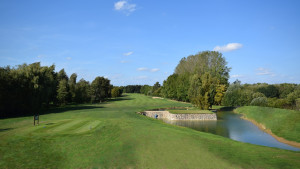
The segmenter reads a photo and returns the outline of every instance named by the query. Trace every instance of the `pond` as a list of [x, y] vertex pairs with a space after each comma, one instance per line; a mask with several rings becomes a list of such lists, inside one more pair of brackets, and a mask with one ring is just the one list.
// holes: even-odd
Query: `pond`
[[263, 131], [253, 124], [247, 120], [241, 119], [241, 115], [233, 113], [232, 111], [220, 111], [217, 113], [218, 121], [202, 121], [180, 120], [172, 120], [163, 119], [163, 121], [167, 123], [191, 128], [199, 131], [206, 132], [218, 135], [229, 138], [234, 140], [253, 144], [279, 148], [284, 149], [296, 151], [300, 151], [300, 149], [280, 142], [273, 137], [269, 134]]

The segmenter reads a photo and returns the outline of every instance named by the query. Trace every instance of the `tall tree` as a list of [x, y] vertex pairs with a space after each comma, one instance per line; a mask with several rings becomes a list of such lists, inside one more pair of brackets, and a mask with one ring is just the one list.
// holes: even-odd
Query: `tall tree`
[[70, 101], [72, 102], [75, 102], [76, 94], [76, 84], [77, 74], [75, 73], [73, 73], [70, 77], [68, 84], [69, 82]]
[[91, 84], [91, 96], [92, 102], [101, 102], [103, 101], [110, 96], [110, 80], [107, 79], [103, 77], [96, 77], [92, 83]]
[[57, 76], [57, 80], [60, 81], [64, 79], [67, 81], [69, 80], [68, 76], [65, 71], [66, 70], [62, 69], [58, 72]]
[[61, 79], [63, 80], [59, 81], [59, 83], [57, 91], [57, 98], [59, 102], [60, 105], [65, 105], [67, 102], [69, 97], [69, 93], [68, 90], [69, 92], [68, 84], [66, 79]]
[[175, 70], [174, 74], [168, 77], [168, 78], [164, 83], [162, 90], [163, 95], [168, 97], [178, 99], [176, 100], [190, 101], [197, 106], [202, 109], [208, 109], [213, 104], [220, 104], [222, 98], [225, 92], [220, 89], [224, 90], [227, 88], [230, 68], [227, 67], [227, 63], [225, 59], [221, 53], [213, 51], [204, 51], [199, 53], [195, 55], [191, 55], [186, 58], [181, 59]]
[[76, 82], [76, 87], [75, 102], [77, 103], [81, 103], [90, 102], [91, 100], [90, 90], [90, 86], [89, 82], [84, 80], [85, 79], [81, 79], [77, 84]]

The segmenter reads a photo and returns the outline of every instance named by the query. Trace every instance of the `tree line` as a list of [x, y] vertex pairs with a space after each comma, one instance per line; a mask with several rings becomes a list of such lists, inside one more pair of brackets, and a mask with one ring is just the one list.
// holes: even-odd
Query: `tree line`
[[[226, 90], [229, 85], [228, 81], [230, 68], [227, 67], [227, 63], [225, 59], [220, 52], [213, 51], [204, 51], [196, 54], [185, 57], [180, 61], [176, 68], [174, 73], [164, 80], [162, 87], [157, 81], [153, 86], [146, 85], [140, 86], [131, 85], [133, 86], [126, 86], [132, 88], [134, 87], [140, 89], [138, 93], [142, 93], [146, 95], [156, 96], [160, 96], [180, 101], [190, 102], [201, 109], [209, 109], [213, 105], [220, 105], [223, 98], [225, 94]], [[126, 90], [127, 93], [130, 90]]]
[[237, 80], [231, 84], [228, 88], [222, 101], [223, 105], [228, 106], [250, 106], [248, 105], [257, 106], [265, 106], [277, 108], [291, 109], [300, 110], [300, 84], [291, 84], [289, 83], [275, 84], [260, 83], [254, 84], [241, 84], [241, 81]]
[[171, 75], [164, 81], [162, 87], [157, 81], [153, 86], [145, 85], [140, 87], [140, 93], [153, 96], [160, 96], [180, 101], [190, 102], [201, 109], [209, 109], [212, 105], [237, 106], [246, 106], [250, 105], [257, 106], [266, 106], [270, 107], [300, 110], [300, 85], [287, 83], [279, 84], [269, 84], [265, 83], [249, 84], [243, 84], [238, 80], [229, 85], [228, 81], [230, 68], [227, 67], [227, 62], [221, 53], [213, 51], [204, 51], [194, 55], [192, 55], [182, 59], [177, 66], [173, 74]]
[[58, 72], [55, 72], [55, 66], [41, 66], [39, 62], [36, 63], [19, 65], [14, 68], [8, 67], [0, 67], [0, 118], [33, 115], [37, 114], [45, 110], [51, 106], [56, 106], [65, 105], [70, 103], [74, 103], [78, 104], [83, 103], [97, 103], [102, 102], [111, 97], [119, 97], [123, 92], [118, 88], [112, 86], [109, 79], [100, 76], [95, 78], [91, 83], [83, 79], [77, 80], [77, 74], [73, 73], [69, 78], [64, 69], [63, 69]]

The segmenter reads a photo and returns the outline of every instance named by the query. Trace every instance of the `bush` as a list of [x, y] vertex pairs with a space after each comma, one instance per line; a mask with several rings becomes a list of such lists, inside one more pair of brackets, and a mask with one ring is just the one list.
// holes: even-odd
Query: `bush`
[[254, 98], [263, 97], [267, 97], [263, 94], [264, 93], [256, 92], [251, 96]]
[[267, 106], [268, 105], [268, 101], [266, 97], [257, 97], [259, 98], [255, 98], [251, 101], [250, 105], [253, 106]]
[[272, 98], [268, 98], [268, 105], [269, 107], [280, 108], [289, 108], [290, 106], [290, 105], [287, 99], [282, 99]]

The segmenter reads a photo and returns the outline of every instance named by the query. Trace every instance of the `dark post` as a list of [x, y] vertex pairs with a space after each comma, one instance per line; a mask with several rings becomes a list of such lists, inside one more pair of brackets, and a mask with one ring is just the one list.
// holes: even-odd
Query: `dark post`
[[37, 120], [37, 125], [39, 125], [39, 115], [37, 114], [38, 115], [34, 115], [34, 126], [36, 122]]

